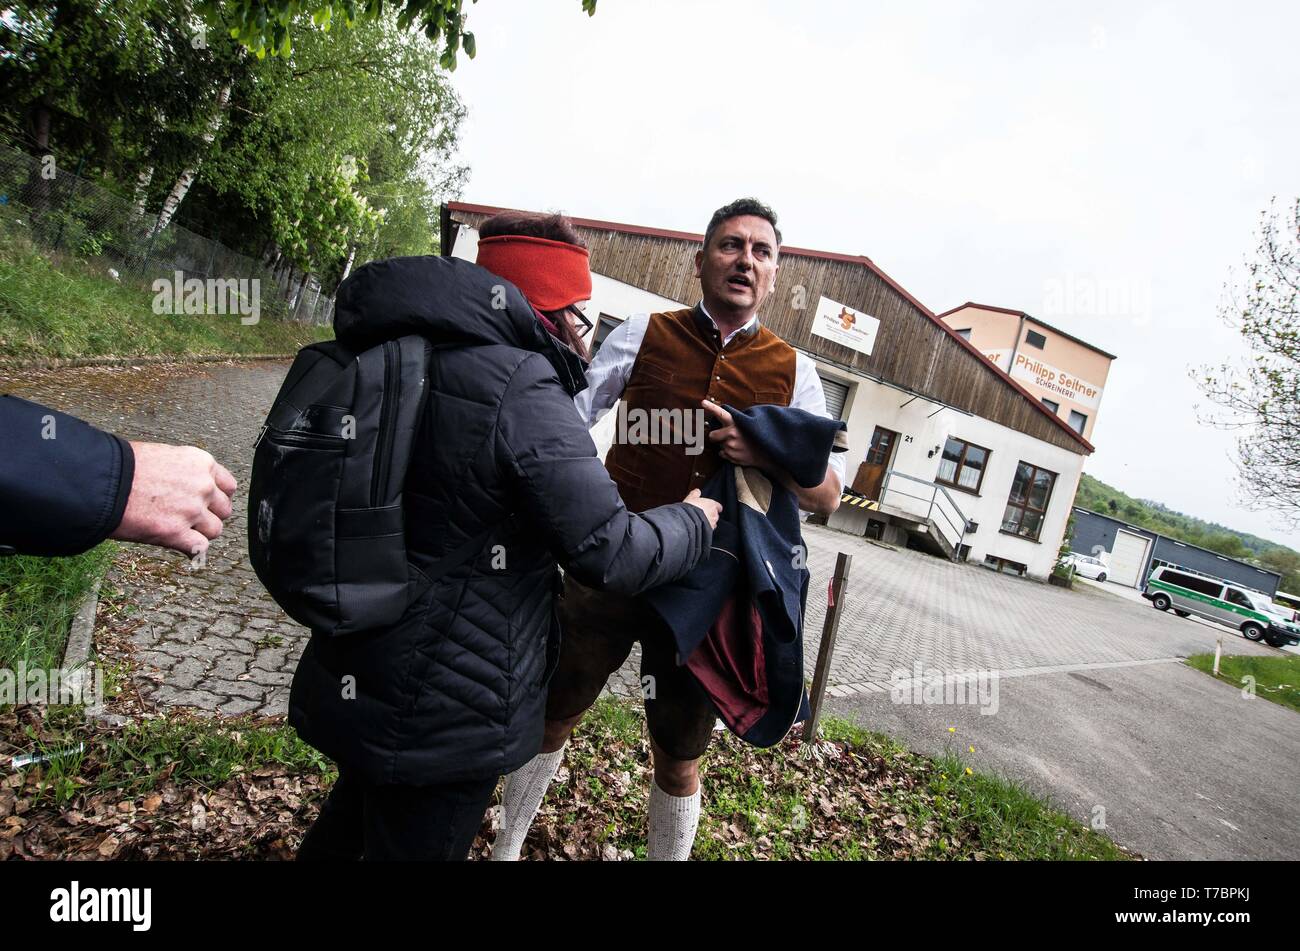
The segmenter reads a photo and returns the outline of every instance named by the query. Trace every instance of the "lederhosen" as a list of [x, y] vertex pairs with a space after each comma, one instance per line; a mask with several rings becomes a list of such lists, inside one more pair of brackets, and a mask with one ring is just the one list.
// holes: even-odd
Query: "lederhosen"
[[[641, 643], [641, 685], [650, 733], [658, 746], [676, 760], [698, 759], [707, 748], [716, 716], [713, 706], [685, 667], [678, 666], [672, 638], [638, 600], [587, 588], [568, 577], [560, 607], [562, 643], [559, 665], [548, 686], [547, 719], [566, 719], [585, 711], [597, 698], [611, 675], [623, 665], [637, 641]], [[796, 351], [760, 323], [735, 335], [724, 347], [714, 323], [698, 308], [650, 315], [646, 333], [622, 397], [630, 419], [634, 410], [698, 410], [703, 399], [744, 409], [760, 404], [789, 405], [794, 394]], [[699, 455], [689, 455], [681, 441], [620, 443], [616, 439], [606, 458], [606, 466], [629, 510], [636, 512], [681, 501], [691, 490], [701, 487], [723, 462], [710, 443]]]

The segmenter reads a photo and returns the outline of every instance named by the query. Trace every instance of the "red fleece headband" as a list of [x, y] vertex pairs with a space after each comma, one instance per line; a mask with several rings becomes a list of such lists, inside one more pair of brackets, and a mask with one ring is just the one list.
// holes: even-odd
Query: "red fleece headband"
[[592, 297], [592, 283], [587, 250], [564, 242], [526, 236], [498, 236], [479, 240], [476, 263], [494, 274], [514, 284], [535, 308], [542, 311], [556, 311]]

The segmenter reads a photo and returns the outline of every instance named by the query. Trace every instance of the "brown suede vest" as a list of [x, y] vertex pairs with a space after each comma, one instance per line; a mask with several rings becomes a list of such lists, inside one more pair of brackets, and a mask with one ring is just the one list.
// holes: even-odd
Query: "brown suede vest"
[[[719, 335], [706, 316], [696, 308], [652, 315], [622, 398], [629, 426], [620, 421], [605, 464], [629, 510], [637, 512], [682, 500], [689, 491], [701, 487], [723, 462], [704, 434], [683, 426], [682, 437], [668, 442], [620, 442], [622, 432], [635, 433], [635, 422], [656, 410], [698, 410], [703, 399], [744, 409], [760, 404], [789, 405], [794, 392], [796, 352], [774, 332], [756, 324], [756, 330], [739, 333], [723, 349]], [[682, 439], [693, 435], [705, 443], [702, 453], [690, 455]]]

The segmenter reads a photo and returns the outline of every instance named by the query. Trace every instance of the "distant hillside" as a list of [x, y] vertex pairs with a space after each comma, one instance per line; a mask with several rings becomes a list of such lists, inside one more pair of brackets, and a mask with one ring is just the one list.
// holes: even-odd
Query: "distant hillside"
[[1283, 574], [1282, 589], [1294, 593], [1300, 592], [1300, 552], [1256, 536], [1174, 511], [1155, 501], [1136, 499], [1084, 473], [1075, 500], [1076, 506], [1112, 516], [1176, 539], [1214, 551], [1225, 556], [1241, 559]]

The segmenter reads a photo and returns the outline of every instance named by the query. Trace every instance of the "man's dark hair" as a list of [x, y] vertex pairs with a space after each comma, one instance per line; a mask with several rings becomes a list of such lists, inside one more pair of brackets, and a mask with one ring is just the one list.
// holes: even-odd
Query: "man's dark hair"
[[740, 216], [755, 216], [767, 220], [773, 227], [778, 247], [782, 244], [782, 236], [777, 224], [777, 215], [770, 207], [755, 198], [750, 197], [738, 199], [720, 208], [713, 213], [705, 232], [704, 243], [706, 248], [713, 234], [719, 226], [729, 219]]

